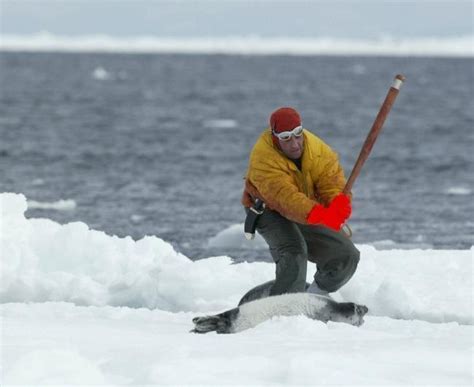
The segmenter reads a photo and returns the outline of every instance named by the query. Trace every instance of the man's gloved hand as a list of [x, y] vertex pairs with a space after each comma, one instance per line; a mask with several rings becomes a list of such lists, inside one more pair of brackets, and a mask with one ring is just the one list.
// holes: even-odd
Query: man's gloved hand
[[340, 231], [342, 226], [350, 216], [352, 211], [349, 197], [341, 192], [331, 202], [327, 208], [320, 204], [314, 206], [307, 217], [307, 222], [312, 225], [321, 224], [326, 226], [336, 231]]

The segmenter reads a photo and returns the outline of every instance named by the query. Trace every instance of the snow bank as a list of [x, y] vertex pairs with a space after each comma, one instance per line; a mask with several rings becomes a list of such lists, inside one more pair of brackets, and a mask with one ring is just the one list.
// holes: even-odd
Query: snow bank
[[361, 55], [392, 56], [443, 56], [470, 57], [474, 56], [473, 45], [473, 36], [461, 36], [445, 38], [429, 37], [414, 39], [396, 39], [389, 37], [368, 40], [321, 37], [317, 38], [288, 38], [284, 37], [266, 38], [255, 36], [199, 37], [191, 38], [169, 38], [152, 36], [130, 37], [115, 37], [104, 35], [70, 36], [55, 35], [48, 32], [41, 32], [36, 34], [22, 35], [3, 34], [0, 40], [0, 50], [7, 51], [49, 51], [72, 52], [114, 52], [137, 53], [171, 53], [204, 54], [287, 55]]
[[[213, 257], [194, 262], [174, 250], [172, 246], [159, 238], [151, 236], [135, 241], [129, 237], [121, 238], [90, 229], [86, 224], [78, 222], [62, 225], [46, 219], [25, 219], [26, 199], [22, 194], [0, 194], [1, 220], [0, 226], [1, 266], [0, 303], [64, 301], [80, 305], [102, 305], [156, 308], [169, 311], [217, 311], [234, 306], [245, 292], [252, 287], [274, 277], [274, 265], [269, 263], [233, 264], [229, 257]], [[361, 251], [361, 261], [355, 276], [335, 297], [344, 300], [349, 300], [368, 305], [371, 315], [386, 316], [402, 319], [418, 319], [434, 322], [454, 321], [464, 324], [472, 324], [473, 250], [399, 250], [379, 251], [370, 246], [357, 246]], [[232, 244], [239, 226], [239, 236], [243, 241], [240, 225], [234, 225], [209, 242], [215, 245]], [[308, 281], [313, 276], [315, 267], [310, 265], [308, 271]]]
[[107, 235], [101, 231], [90, 230], [86, 224], [79, 222], [62, 225], [47, 219], [26, 219], [24, 213], [27, 209], [25, 196], [9, 193], [0, 195], [1, 223], [0, 247], [1, 265], [0, 302], [29, 302], [62, 301], [72, 302], [78, 305], [106, 305], [157, 308], [173, 311], [188, 310], [205, 310], [232, 307], [239, 299], [243, 290], [272, 277], [272, 266], [265, 264], [243, 264], [236, 270], [229, 257], [217, 257], [195, 262], [176, 252], [171, 245], [156, 237], [146, 237], [136, 242], [130, 237], [122, 238]]
[[473, 324], [473, 247], [469, 250], [393, 250], [379, 251], [370, 246], [358, 246], [361, 252], [361, 259], [357, 272], [353, 279], [340, 290], [340, 294], [346, 299], [365, 304], [369, 307], [371, 315], [387, 316], [400, 319], [418, 319], [433, 322], [447, 322], [454, 321], [464, 324]]

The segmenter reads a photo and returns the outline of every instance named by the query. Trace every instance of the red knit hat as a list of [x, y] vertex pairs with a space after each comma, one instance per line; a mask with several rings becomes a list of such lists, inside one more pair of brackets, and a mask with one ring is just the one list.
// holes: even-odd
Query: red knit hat
[[[276, 110], [271, 114], [270, 119], [270, 127], [272, 131], [279, 133], [285, 131], [290, 131], [299, 126], [302, 125], [300, 116], [298, 112], [294, 109], [290, 107], [281, 107]], [[279, 142], [276, 136], [272, 134], [272, 138], [275, 145], [279, 146]]]

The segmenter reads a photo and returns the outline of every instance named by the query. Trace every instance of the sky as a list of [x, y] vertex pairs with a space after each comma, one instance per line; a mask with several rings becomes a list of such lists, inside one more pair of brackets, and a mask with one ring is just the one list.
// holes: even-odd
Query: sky
[[473, 34], [473, 0], [316, 0], [312, 1], [216, 0], [180, 1], [136, 0], [0, 0], [1, 34], [29, 34], [44, 31], [60, 35], [87, 35], [102, 34], [120, 37], [149, 35], [167, 37], [243, 36], [254, 35], [265, 37], [320, 37], [373, 39], [387, 37], [409, 38], [466, 36]]

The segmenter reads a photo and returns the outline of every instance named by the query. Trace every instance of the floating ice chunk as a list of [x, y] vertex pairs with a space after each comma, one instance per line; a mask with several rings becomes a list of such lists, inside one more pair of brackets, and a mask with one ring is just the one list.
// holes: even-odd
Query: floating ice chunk
[[130, 216], [130, 220], [134, 223], [140, 223], [145, 217], [143, 215], [133, 214]]
[[37, 186], [44, 185], [44, 180], [40, 178], [35, 178], [37, 179], [32, 180], [31, 184], [34, 186]]
[[106, 70], [102, 67], [99, 67], [95, 68], [92, 74], [94, 79], [101, 80], [107, 80], [111, 79], [111, 74]]
[[225, 129], [236, 128], [238, 124], [235, 120], [231, 119], [213, 119], [204, 122], [204, 126], [210, 128], [220, 128]]
[[223, 230], [208, 240], [208, 248], [231, 249], [244, 249], [248, 248], [257, 249], [263, 249], [268, 247], [264, 239], [257, 232], [255, 235], [255, 240], [249, 241], [245, 238], [244, 229], [244, 224], [234, 224]]
[[445, 192], [450, 195], [469, 195], [473, 192], [471, 190], [465, 187], [452, 187], [448, 189]]
[[354, 64], [351, 68], [351, 72], [354, 74], [358, 75], [362, 75], [366, 73], [367, 71], [366, 67], [364, 65], [360, 64]]
[[77, 206], [76, 202], [70, 198], [66, 200], [61, 200], [53, 202], [41, 202], [30, 200], [27, 201], [28, 209], [49, 209], [61, 211], [69, 211], [74, 210]]
[[422, 235], [418, 235], [413, 242], [396, 242], [392, 240], [386, 239], [388, 240], [381, 240], [368, 243], [370, 245], [374, 247], [378, 250], [408, 250], [416, 248], [417, 249], [429, 249], [434, 248], [432, 244], [424, 242], [424, 238]]

